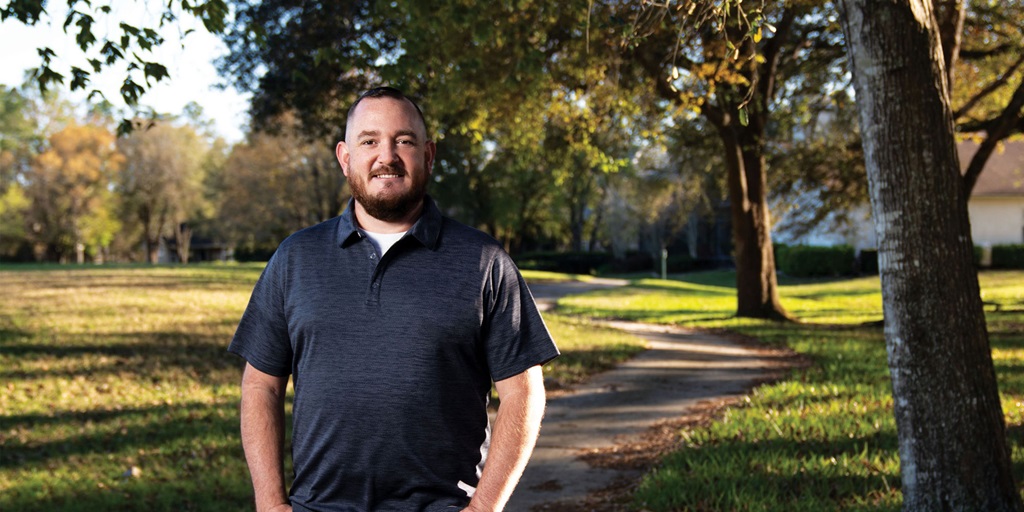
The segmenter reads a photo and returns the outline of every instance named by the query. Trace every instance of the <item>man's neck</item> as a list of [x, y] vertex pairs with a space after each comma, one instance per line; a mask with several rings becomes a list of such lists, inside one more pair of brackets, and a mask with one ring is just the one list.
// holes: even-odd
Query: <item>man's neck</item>
[[406, 216], [401, 219], [393, 221], [386, 221], [378, 219], [369, 215], [359, 202], [355, 201], [355, 218], [358, 226], [367, 231], [384, 234], [406, 232], [413, 226], [423, 212], [425, 201], [421, 201], [417, 207], [411, 210]]

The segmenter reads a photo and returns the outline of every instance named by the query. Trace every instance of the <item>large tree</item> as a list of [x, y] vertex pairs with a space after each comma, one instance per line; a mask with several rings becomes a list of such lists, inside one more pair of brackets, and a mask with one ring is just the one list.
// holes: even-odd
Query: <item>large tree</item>
[[718, 133], [727, 175], [737, 277], [737, 316], [780, 319], [789, 318], [779, 301], [771, 233], [771, 216], [768, 203], [767, 156], [774, 110], [787, 94], [812, 88], [842, 76], [841, 36], [826, 3], [799, 1], [766, 3], [763, 8], [744, 11], [741, 3], [708, 1], [643, 8], [634, 14], [635, 28], [627, 45], [629, 53], [655, 81], [659, 95], [675, 104], [699, 111]]
[[966, 198], [967, 189], [960, 177], [946, 70], [932, 0], [841, 0], [844, 30], [847, 35], [865, 149], [866, 164], [875, 229], [879, 242], [880, 269], [885, 315], [885, 329], [897, 424], [905, 510], [963, 510], [1018, 511], [1024, 509], [1012, 473], [1003, 417], [973, 257]]
[[344, 207], [348, 198], [343, 176], [334, 155], [332, 138], [308, 139], [295, 116], [287, 114], [277, 117], [274, 123], [278, 128], [276, 133], [259, 132], [251, 133], [247, 141], [232, 148], [219, 174], [216, 186], [219, 191], [218, 217], [225, 235], [244, 250], [271, 250], [292, 232], [338, 215]]
[[125, 159], [115, 149], [113, 134], [100, 127], [72, 124], [50, 136], [48, 148], [33, 159], [30, 169], [24, 177], [26, 194], [31, 201], [28, 217], [32, 237], [37, 245], [37, 257], [49, 260], [84, 262], [86, 254], [98, 255], [109, 244], [120, 227], [115, 220], [117, 208], [116, 199], [111, 193], [112, 180]]
[[166, 121], [153, 123], [140, 121], [131, 134], [118, 140], [118, 148], [125, 157], [125, 164], [117, 175], [116, 189], [121, 196], [127, 224], [137, 224], [141, 231], [147, 262], [158, 263], [160, 237], [170, 235], [176, 238], [177, 246], [187, 248], [178, 258], [187, 264], [189, 237], [185, 236], [189, 221], [194, 219], [204, 200], [203, 192], [204, 170], [202, 166], [207, 147], [190, 126], [175, 126]]
[[[543, 1], [468, 4], [453, 0], [336, 3], [287, 0], [270, 0], [257, 4], [239, 2], [238, 14], [227, 35], [231, 54], [220, 63], [223, 71], [253, 88], [255, 126], [269, 131], [275, 116], [294, 108], [308, 134], [342, 136], [346, 109], [357, 93], [369, 86], [388, 82], [423, 100], [431, 135], [439, 141], [434, 190], [442, 207], [467, 222], [486, 229], [518, 248], [556, 239], [558, 244], [581, 246], [589, 220], [585, 214], [600, 195], [593, 179], [622, 157], [620, 147], [607, 144], [623, 126], [613, 124], [622, 106], [635, 111], [637, 102], [611, 102], [616, 96], [594, 92], [601, 87], [614, 91], [614, 79], [603, 62], [586, 62], [585, 1], [561, 5]], [[579, 193], [569, 197], [562, 191], [574, 185]]]

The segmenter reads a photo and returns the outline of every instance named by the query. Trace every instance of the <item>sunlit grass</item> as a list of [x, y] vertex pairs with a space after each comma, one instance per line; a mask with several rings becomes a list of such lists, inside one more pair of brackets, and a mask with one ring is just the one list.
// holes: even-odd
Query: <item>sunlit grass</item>
[[[563, 299], [558, 304], [564, 311], [591, 316], [617, 318], [637, 321], [686, 325], [716, 326], [735, 325], [736, 296], [733, 273], [725, 271], [680, 275], [671, 280], [649, 279], [636, 280], [628, 289], [609, 289]], [[789, 284], [784, 279], [780, 294], [784, 308], [792, 312], [798, 312], [802, 320], [820, 323], [859, 323], [881, 320], [881, 297], [877, 277], [865, 277], [834, 283], [793, 282], [803, 284]]]
[[520, 271], [524, 278], [531, 283], [548, 282], [580, 281], [583, 282], [592, 281], [594, 277], [587, 275], [569, 274], [556, 272], [536, 270], [527, 270], [525, 269]]
[[[881, 294], [877, 277], [822, 282], [782, 281], [782, 304], [805, 323], [786, 324], [733, 318], [735, 306], [734, 274], [724, 271], [677, 276], [678, 281], [641, 280], [624, 290], [594, 292], [559, 301], [564, 310], [588, 315], [726, 329], [790, 348], [808, 357], [813, 363], [782, 382], [757, 388], [741, 406], [727, 410], [722, 417], [708, 426], [681, 432], [680, 449], [667, 457], [658, 468], [645, 477], [635, 497], [637, 509], [657, 511], [678, 510], [775, 510], [779, 511], [860, 510], [898, 510], [902, 503], [896, 433], [882, 328], [861, 325], [882, 319]], [[1024, 482], [1024, 272], [984, 272], [980, 276], [997, 373], [1018, 482]]]
[[[0, 266], [0, 432], [0, 511], [42, 510], [89, 511], [249, 510], [252, 506], [251, 489], [238, 435], [239, 378], [242, 361], [225, 351], [262, 267], [260, 264], [175, 267], [100, 267]], [[564, 354], [545, 368], [551, 386], [568, 385], [604, 369], [642, 349], [643, 341], [614, 331], [592, 327], [577, 319], [551, 314], [545, 317]], [[533, 279], [559, 280], [572, 277], [546, 273]]]

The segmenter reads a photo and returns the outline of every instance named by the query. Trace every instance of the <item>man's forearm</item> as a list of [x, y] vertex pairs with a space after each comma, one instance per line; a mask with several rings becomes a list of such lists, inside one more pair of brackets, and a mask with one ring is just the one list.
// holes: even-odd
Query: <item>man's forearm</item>
[[285, 426], [284, 415], [284, 396], [287, 379], [268, 382], [267, 376], [256, 374], [254, 369], [247, 367], [242, 386], [241, 414], [241, 431], [242, 443], [253, 484], [257, 512], [269, 511], [288, 503], [285, 487], [283, 464], [283, 446]]
[[540, 367], [534, 367], [520, 375], [498, 384], [499, 394], [501, 400], [493, 429], [491, 443], [483, 473], [468, 509], [474, 512], [490, 512], [502, 510], [509, 499], [525, 468], [534, 448], [538, 435], [545, 405], [545, 397]]

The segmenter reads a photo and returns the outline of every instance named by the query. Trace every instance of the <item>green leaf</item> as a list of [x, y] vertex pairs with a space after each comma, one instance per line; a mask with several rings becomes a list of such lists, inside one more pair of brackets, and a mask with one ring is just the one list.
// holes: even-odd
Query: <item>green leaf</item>
[[53, 71], [49, 66], [45, 65], [36, 70], [35, 77], [41, 91], [46, 91], [50, 83], [54, 83], [63, 84], [64, 80], [64, 76], [61, 74]]
[[143, 87], [137, 84], [134, 80], [129, 77], [124, 82], [120, 90], [123, 99], [128, 105], [133, 106], [137, 104], [139, 97], [146, 91]]
[[746, 107], [741, 107], [738, 111], [739, 121], [742, 126], [747, 126], [749, 122], [748, 113]]
[[99, 52], [106, 58], [105, 63], [109, 65], [124, 57], [123, 53], [119, 47], [113, 42], [107, 41]]
[[90, 16], [82, 14], [76, 23], [79, 28], [79, 32], [76, 36], [76, 42], [83, 51], [85, 51], [97, 41], [91, 29], [94, 22], [94, 19]]
[[148, 85], [151, 78], [158, 82], [164, 78], [168, 78], [169, 74], [166, 67], [156, 62], [145, 62], [143, 70], [147, 80]]
[[88, 84], [90, 80], [90, 72], [74, 66], [71, 69], [72, 75], [72, 79], [70, 83], [70, 89], [73, 91], [79, 89], [84, 89]]
[[120, 137], [124, 137], [130, 135], [133, 131], [134, 127], [132, 122], [128, 119], [122, 119], [118, 126], [117, 131], [117, 135]]

